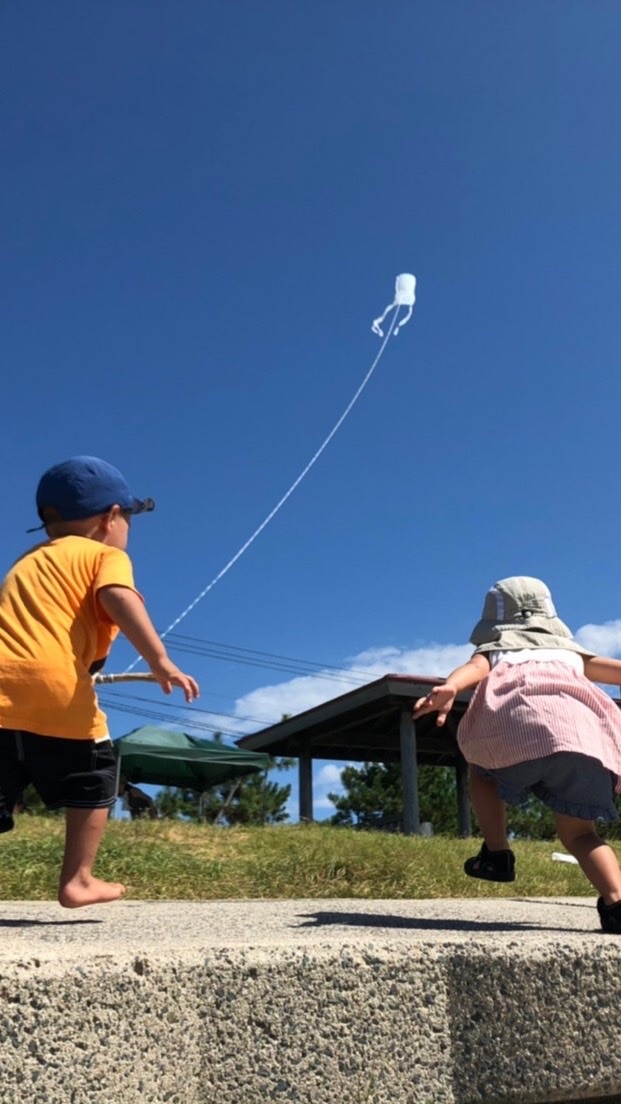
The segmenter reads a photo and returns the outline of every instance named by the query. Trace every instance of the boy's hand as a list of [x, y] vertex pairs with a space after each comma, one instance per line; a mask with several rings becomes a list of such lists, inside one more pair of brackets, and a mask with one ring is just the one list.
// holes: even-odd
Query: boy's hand
[[432, 688], [426, 696], [419, 699], [413, 706], [412, 715], [414, 720], [425, 714], [433, 712], [438, 712], [437, 726], [443, 726], [454, 703], [457, 691], [447, 683]]
[[190, 676], [184, 673], [171, 661], [167, 658], [151, 665], [151, 672], [165, 694], [171, 694], [173, 687], [178, 687], [183, 690], [186, 701], [190, 703], [200, 696], [198, 683]]
[[118, 585], [106, 585], [97, 590], [97, 599], [110, 620], [120, 628], [148, 665], [155, 679], [166, 694], [170, 694], [175, 686], [181, 688], [188, 704], [199, 697], [199, 686], [193, 678], [180, 670], [169, 658], [165, 648], [153, 625], [140, 596], [131, 588]]

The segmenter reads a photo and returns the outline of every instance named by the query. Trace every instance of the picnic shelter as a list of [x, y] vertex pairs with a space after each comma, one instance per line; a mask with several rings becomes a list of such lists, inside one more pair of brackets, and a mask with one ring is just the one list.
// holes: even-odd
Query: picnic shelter
[[472, 691], [459, 694], [443, 728], [437, 728], [435, 714], [426, 715], [415, 722], [412, 718], [412, 707], [415, 701], [444, 679], [387, 674], [381, 678], [238, 740], [239, 748], [279, 756], [297, 758], [299, 765], [299, 815], [301, 821], [313, 821], [312, 780], [313, 760], [401, 763], [404, 803], [403, 830], [405, 834], [419, 834], [421, 830], [418, 785], [418, 765], [451, 766], [456, 772], [458, 824], [460, 836], [471, 835], [471, 822], [467, 780], [467, 766], [456, 742], [457, 726], [467, 707]]

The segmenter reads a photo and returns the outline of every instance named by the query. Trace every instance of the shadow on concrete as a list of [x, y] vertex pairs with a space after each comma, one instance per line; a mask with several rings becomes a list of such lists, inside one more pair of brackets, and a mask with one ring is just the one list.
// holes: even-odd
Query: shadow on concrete
[[10, 918], [4, 919], [0, 918], [0, 928], [4, 927], [9, 928], [23, 928], [39, 926], [63, 926], [72, 925], [101, 924], [103, 920], [92, 918], [57, 920], [59, 921], [49, 920]]
[[[584, 902], [568, 901], [559, 902], [559, 900], [554, 898], [547, 900], [539, 898], [535, 899], [531, 898], [521, 898], [513, 897], [509, 899], [515, 902], [529, 904], [537, 907], [540, 906], [587, 909], [593, 909], [594, 903], [592, 898], [585, 898]], [[615, 1099], [615, 1104], [621, 1104], [621, 1097], [617, 1102]], [[573, 1102], [561, 1102], [561, 1104], [573, 1104]]]
[[587, 1100], [583, 1099], [577, 1100], [572, 1099], [561, 1103], [562, 1104], [621, 1104], [621, 1096], [617, 1095], [610, 1097], [600, 1097], [594, 1098], [592, 1097]]
[[454, 919], [405, 917], [394, 915], [373, 914], [363, 913], [318, 912], [310, 914], [301, 914], [301, 918], [306, 918], [306, 922], [296, 926], [303, 927], [338, 926], [397, 928], [416, 930], [465, 932], [504, 932], [547, 931], [571, 933], [575, 934], [578, 928], [548, 927], [535, 923], [473, 921]]

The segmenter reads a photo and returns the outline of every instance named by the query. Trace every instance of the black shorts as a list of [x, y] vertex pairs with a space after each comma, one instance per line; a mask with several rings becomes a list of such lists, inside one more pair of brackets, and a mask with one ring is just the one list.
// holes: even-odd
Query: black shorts
[[117, 779], [117, 761], [111, 740], [97, 741], [59, 738], [0, 728], [0, 802], [9, 815], [25, 787], [31, 782], [49, 810], [67, 807], [90, 808], [111, 807], [116, 801]]

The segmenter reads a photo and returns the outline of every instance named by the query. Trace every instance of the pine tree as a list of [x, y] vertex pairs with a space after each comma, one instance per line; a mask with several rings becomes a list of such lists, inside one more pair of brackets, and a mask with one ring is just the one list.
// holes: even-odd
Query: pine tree
[[58, 817], [64, 815], [64, 810], [60, 809], [48, 810], [33, 785], [29, 784], [24, 790], [16, 805], [16, 811], [35, 816]]
[[[329, 799], [335, 804], [337, 811], [332, 818], [332, 824], [383, 827], [388, 820], [390, 826], [397, 826], [403, 815], [403, 800], [401, 770], [400, 763], [387, 764], [366, 762], [359, 768], [349, 766], [344, 768], [341, 774], [341, 781], [346, 793], [339, 795], [328, 793]], [[430, 821], [436, 833], [457, 834], [457, 806], [455, 773], [451, 767], [419, 766], [419, 797], [421, 821]]]
[[264, 825], [281, 823], [289, 817], [285, 808], [291, 792], [291, 785], [281, 785], [266, 776], [271, 769], [286, 770], [293, 766], [294, 759], [271, 759], [267, 771], [254, 774], [216, 786], [202, 793], [189, 790], [166, 787], [155, 796], [156, 807], [162, 816], [177, 819], [187, 819], [199, 823], [216, 823], [222, 825]]
[[[327, 794], [337, 810], [330, 822], [336, 825], [368, 827], [398, 826], [403, 816], [401, 772], [400, 764], [366, 763], [359, 767], [345, 767], [340, 775], [345, 792], [341, 794]], [[420, 820], [432, 822], [435, 834], [458, 835], [456, 777], [452, 767], [419, 766], [419, 788]], [[507, 826], [510, 833], [517, 839], [550, 840], [556, 838], [556, 829], [552, 810], [532, 795], [524, 806], [507, 806]], [[611, 824], [597, 825], [603, 838], [616, 839], [621, 837], [621, 820]], [[478, 835], [478, 825], [473, 815], [473, 832]], [[621, 813], [621, 799], [616, 800]]]

